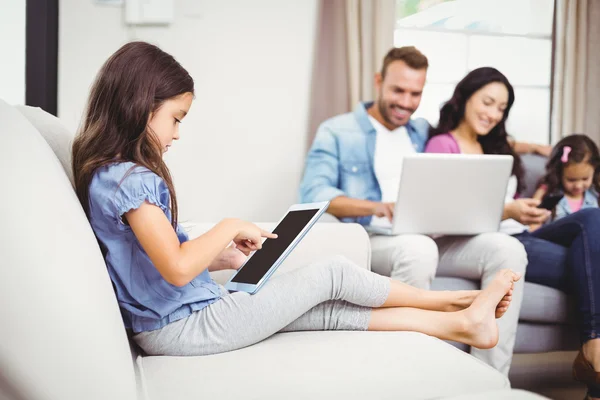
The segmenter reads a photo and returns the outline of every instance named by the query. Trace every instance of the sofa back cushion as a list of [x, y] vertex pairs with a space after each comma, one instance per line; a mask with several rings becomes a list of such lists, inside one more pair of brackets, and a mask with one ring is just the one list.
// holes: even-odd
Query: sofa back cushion
[[112, 286], [98, 244], [65, 172], [49, 146], [31, 123], [14, 107], [0, 100], [0, 170], [2, 174], [0, 204], [0, 369], [5, 382], [24, 398], [73, 400], [110, 399], [136, 399], [135, 373], [125, 332]]
[[537, 189], [537, 185], [539, 181], [545, 174], [545, 165], [547, 161], [546, 157], [534, 154], [527, 154], [521, 156], [525, 173], [524, 174], [524, 182], [525, 187], [521, 194], [521, 197], [528, 198], [532, 197]]
[[24, 115], [42, 136], [48, 144], [60, 162], [72, 185], [74, 186], [72, 169], [71, 164], [71, 149], [74, 137], [74, 134], [65, 127], [58, 118], [46, 112], [40, 108], [19, 105], [15, 107], [20, 113]]

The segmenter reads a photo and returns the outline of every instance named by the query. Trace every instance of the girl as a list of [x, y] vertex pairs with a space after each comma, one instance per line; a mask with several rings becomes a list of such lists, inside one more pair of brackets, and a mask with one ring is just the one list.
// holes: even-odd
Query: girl
[[92, 89], [82, 129], [73, 145], [73, 166], [77, 193], [101, 246], [126, 326], [142, 349], [152, 355], [206, 355], [238, 349], [258, 342], [280, 331], [317, 330], [414, 330], [445, 339], [460, 341], [481, 348], [493, 347], [499, 339], [495, 320], [505, 313], [511, 300], [512, 285], [520, 277], [508, 270], [502, 271], [488, 288], [480, 292], [435, 292], [420, 290], [361, 269], [341, 257], [332, 258], [271, 279], [257, 294], [229, 293], [210, 278], [209, 271], [240, 267], [249, 253], [261, 248], [262, 238], [278, 239], [251, 223], [235, 219], [224, 219], [202, 236], [190, 240], [177, 222], [177, 199], [169, 171], [162, 158], [179, 135], [179, 127], [189, 110], [194, 96], [194, 81], [175, 59], [154, 46], [143, 42], [134, 42], [121, 47], [103, 66]]
[[599, 207], [600, 171], [600, 154], [597, 146], [587, 135], [576, 134], [565, 137], [557, 143], [552, 152], [546, 167], [546, 175], [541, 179], [539, 187], [533, 198], [541, 201], [547, 193], [563, 192], [564, 196], [553, 211], [552, 220], [557, 220], [582, 209]]
[[600, 398], [600, 294], [600, 209], [592, 208], [570, 215], [530, 233], [525, 225], [542, 224], [548, 218], [551, 212], [537, 208], [540, 200], [516, 198], [523, 174], [522, 162], [510, 146], [504, 125], [514, 100], [514, 91], [506, 77], [494, 68], [485, 67], [473, 70], [458, 84], [451, 99], [442, 107], [438, 126], [432, 131], [425, 151], [437, 153], [494, 154], [508, 154], [514, 156], [513, 175], [509, 181], [501, 231], [513, 235], [522, 242], [526, 250], [529, 260], [525, 280], [559, 289], [577, 296], [581, 319], [581, 333], [582, 349], [574, 363], [574, 374], [577, 379], [587, 384], [589, 397], [593, 399]]

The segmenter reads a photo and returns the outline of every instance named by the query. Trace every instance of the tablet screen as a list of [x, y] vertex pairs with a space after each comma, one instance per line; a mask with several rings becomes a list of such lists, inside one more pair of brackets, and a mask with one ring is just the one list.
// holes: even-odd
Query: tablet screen
[[257, 284], [281, 255], [290, 245], [293, 241], [319, 210], [320, 209], [310, 209], [306, 210], [290, 211], [278, 225], [273, 232], [278, 235], [278, 239], [266, 239], [262, 245], [262, 249], [256, 251], [246, 263], [238, 272], [231, 282], [250, 284]]

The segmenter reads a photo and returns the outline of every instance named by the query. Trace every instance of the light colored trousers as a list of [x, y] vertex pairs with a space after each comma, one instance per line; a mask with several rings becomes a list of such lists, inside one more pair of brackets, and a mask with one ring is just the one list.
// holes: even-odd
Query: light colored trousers
[[344, 257], [336, 256], [272, 278], [254, 295], [242, 292], [228, 293], [223, 287], [221, 299], [183, 319], [171, 323], [160, 329], [140, 333], [134, 336], [136, 343], [149, 355], [191, 356], [208, 355], [230, 351], [249, 346], [265, 339], [278, 332], [326, 330], [367, 330], [373, 308], [380, 307], [390, 295], [390, 279], [361, 268]]
[[378, 273], [423, 289], [429, 289], [436, 274], [440, 276], [461, 278], [480, 282], [482, 289], [489, 284], [500, 269], [507, 268], [522, 274], [523, 278], [515, 284], [511, 306], [505, 315], [497, 321], [499, 329], [499, 342], [497, 346], [488, 350], [471, 349], [471, 354], [495, 368], [503, 374], [508, 375], [511, 363], [518, 321], [523, 295], [524, 276], [527, 263], [527, 256], [523, 246], [516, 238], [500, 233], [488, 233], [475, 236], [448, 236], [435, 239], [423, 235], [371, 236], [372, 260], [372, 270]]

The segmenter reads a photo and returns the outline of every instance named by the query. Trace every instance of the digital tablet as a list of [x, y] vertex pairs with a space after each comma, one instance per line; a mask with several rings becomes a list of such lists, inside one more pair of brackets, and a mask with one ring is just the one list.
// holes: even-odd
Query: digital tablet
[[301, 240], [328, 207], [329, 202], [321, 202], [317, 203], [297, 204], [290, 207], [285, 215], [278, 223], [273, 232], [279, 236], [275, 239], [266, 239], [263, 243], [261, 249], [252, 253], [248, 259], [232, 277], [224, 287], [230, 291], [241, 291], [253, 294], [259, 290]]

